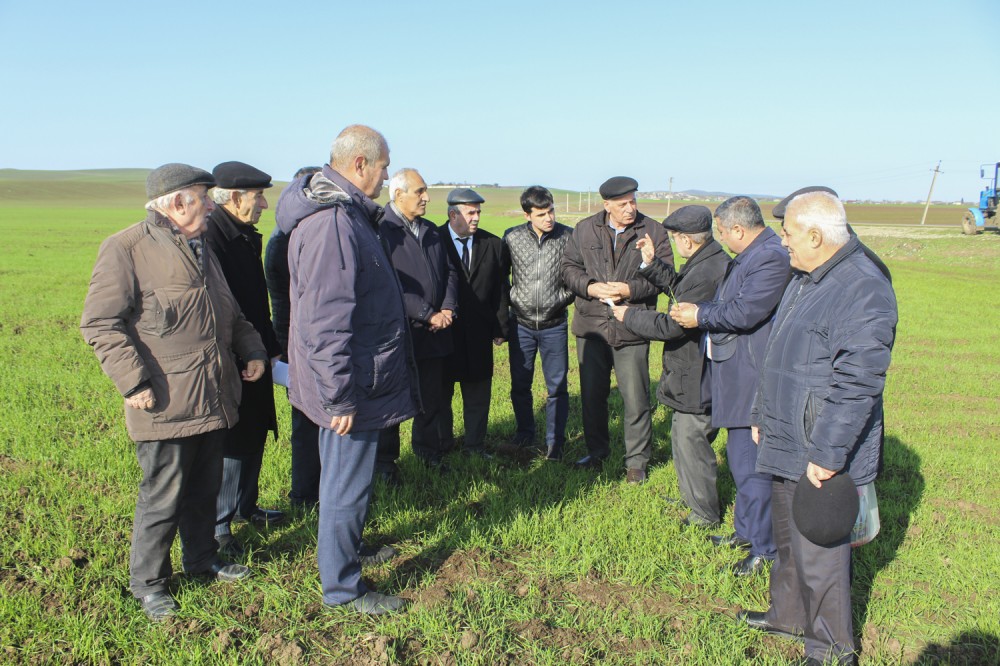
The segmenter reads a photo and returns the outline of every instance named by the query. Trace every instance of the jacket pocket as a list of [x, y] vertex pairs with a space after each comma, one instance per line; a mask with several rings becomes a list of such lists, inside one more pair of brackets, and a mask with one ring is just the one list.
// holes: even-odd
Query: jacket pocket
[[355, 383], [363, 398], [373, 398], [390, 393], [398, 388], [407, 377], [405, 358], [404, 341], [400, 335], [393, 339], [366, 350], [354, 357], [358, 359], [353, 365], [355, 373]]
[[165, 355], [157, 358], [158, 372], [153, 372], [150, 378], [156, 400], [156, 406], [151, 412], [154, 422], [164, 422], [183, 421], [210, 415], [218, 396], [213, 394], [219, 392], [210, 378], [209, 368], [215, 365], [206, 359], [204, 351], [200, 349], [194, 352], [172, 355]]
[[154, 288], [153, 293], [143, 298], [143, 305], [144, 313], [137, 324], [137, 329], [161, 337], [171, 332], [176, 328], [179, 317], [177, 304], [170, 299], [166, 289], [160, 288]]

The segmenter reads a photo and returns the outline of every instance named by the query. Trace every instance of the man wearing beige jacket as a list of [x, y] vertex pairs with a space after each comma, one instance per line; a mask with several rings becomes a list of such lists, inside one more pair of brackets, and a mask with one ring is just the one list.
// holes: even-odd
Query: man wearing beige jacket
[[[267, 355], [259, 335], [243, 317], [214, 255], [201, 243], [206, 217], [214, 206], [206, 191], [215, 184], [211, 173], [183, 164], [167, 164], [152, 171], [146, 181], [148, 218], [108, 238], [100, 248], [83, 311], [80, 328], [86, 341], [93, 347], [103, 369], [124, 397], [127, 430], [136, 444], [137, 459], [143, 472], [137, 499], [130, 560], [130, 588], [151, 620], [160, 621], [174, 614], [178, 607], [166, 587], [171, 576], [170, 549], [175, 533], [181, 532], [183, 570], [230, 582], [250, 575], [248, 567], [219, 560], [214, 536], [215, 506], [223, 469], [222, 451], [226, 430], [237, 422], [242, 378], [254, 382], [263, 375]], [[245, 361], [246, 371], [238, 372], [235, 356]]]

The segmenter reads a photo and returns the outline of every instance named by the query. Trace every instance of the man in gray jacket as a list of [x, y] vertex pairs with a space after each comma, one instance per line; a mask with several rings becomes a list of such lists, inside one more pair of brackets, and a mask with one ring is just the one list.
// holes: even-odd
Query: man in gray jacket
[[845, 210], [837, 197], [826, 192], [813, 192], [794, 197], [787, 207], [783, 225], [783, 240], [795, 273], [782, 298], [767, 345], [751, 417], [754, 440], [759, 446], [756, 471], [772, 476], [772, 518], [777, 554], [770, 581], [771, 608], [765, 612], [743, 612], [738, 617], [754, 628], [782, 635], [804, 635], [807, 664], [854, 663], [855, 653], [851, 606], [850, 537], [828, 545], [817, 545], [804, 536], [792, 518], [793, 497], [800, 482], [820, 488], [836, 475], [847, 473], [857, 486], [873, 482], [880, 467], [883, 424], [883, 391], [898, 319], [896, 299], [890, 282], [847, 227]]
[[546, 459], [561, 460], [569, 407], [567, 384], [568, 362], [567, 309], [575, 296], [563, 283], [560, 267], [565, 247], [572, 233], [572, 229], [556, 221], [553, 196], [545, 187], [531, 186], [522, 193], [520, 201], [527, 222], [506, 230], [503, 239], [511, 268], [509, 300], [514, 325], [509, 332], [511, 387], [510, 394], [517, 425], [517, 430], [512, 445], [519, 448], [532, 446], [535, 434], [534, 409], [532, 391], [536, 354], [540, 359], [547, 390], [546, 409]]
[[[207, 215], [215, 208], [206, 190], [215, 183], [210, 173], [184, 164], [168, 164], [152, 171], [146, 181], [148, 218], [108, 238], [100, 248], [81, 319], [81, 332], [125, 400], [126, 425], [143, 472], [137, 499], [130, 560], [130, 589], [150, 618], [156, 622], [174, 614], [178, 607], [166, 588], [171, 575], [170, 548], [176, 532], [181, 531], [183, 569], [229, 581], [249, 576], [249, 568], [219, 560], [214, 532], [216, 498], [221, 483], [226, 429], [237, 423], [242, 380], [257, 381], [264, 374], [267, 355], [260, 336], [244, 318], [214, 254], [202, 244]], [[236, 366], [237, 356], [247, 368], [241, 373]]]

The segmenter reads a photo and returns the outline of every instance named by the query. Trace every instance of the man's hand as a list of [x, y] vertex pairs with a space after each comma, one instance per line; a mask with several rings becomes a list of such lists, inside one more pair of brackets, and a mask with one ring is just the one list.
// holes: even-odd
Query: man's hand
[[806, 475], [810, 482], [817, 488], [821, 488], [822, 484], [821, 482], [832, 478], [836, 473], [835, 471], [831, 471], [809, 462], [807, 468]]
[[431, 331], [437, 331], [442, 330], [450, 326], [452, 322], [451, 313], [450, 311], [441, 311], [433, 314], [429, 320]]
[[334, 416], [331, 420], [330, 430], [334, 431], [338, 435], [343, 436], [349, 434], [353, 426], [354, 413], [341, 416]]
[[688, 303], [676, 303], [669, 309], [669, 316], [682, 327], [687, 328], [698, 328], [698, 323], [697, 318], [698, 308], [696, 304]]
[[617, 289], [612, 287], [610, 283], [598, 282], [589, 284], [587, 290], [588, 296], [595, 299], [602, 300], [609, 299], [616, 303], [621, 300]]
[[623, 323], [624, 319], [625, 313], [629, 306], [621, 305], [615, 305], [610, 307], [614, 318]]
[[752, 440], [755, 445], [759, 445], [759, 428], [756, 426], [751, 426], [751, 434]]
[[496, 346], [501, 346], [505, 341], [506, 343], [506, 339], [502, 337], [497, 337], [493, 339], [493, 344]]
[[136, 409], [149, 410], [153, 409], [156, 404], [156, 400], [151, 388], [147, 388], [129, 397], [125, 397], [125, 403], [128, 407]]
[[263, 376], [265, 369], [265, 363], [261, 360], [250, 360], [247, 364], [246, 369], [241, 372], [241, 376], [244, 381], [250, 382], [254, 382], [258, 380]]
[[614, 298], [615, 302], [628, 299], [631, 295], [630, 286], [624, 282], [609, 282], [608, 285], [613, 289], [618, 298]]
[[642, 262], [648, 265], [652, 264], [655, 257], [655, 250], [653, 242], [648, 233], [646, 233], [643, 238], [640, 238], [636, 243], [636, 248], [640, 250]]

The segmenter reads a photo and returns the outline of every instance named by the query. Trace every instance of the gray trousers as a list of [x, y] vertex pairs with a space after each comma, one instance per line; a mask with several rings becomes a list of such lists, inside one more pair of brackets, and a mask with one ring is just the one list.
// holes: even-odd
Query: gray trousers
[[130, 590], [136, 598], [167, 590], [167, 583], [172, 574], [170, 551], [175, 534], [180, 531], [182, 550], [182, 565], [186, 572], [204, 572], [217, 558], [217, 545], [213, 534], [216, 500], [222, 477], [222, 457], [225, 429], [199, 435], [168, 440], [136, 442], [136, 453], [143, 475], [138, 491], [132, 537], [130, 560]]
[[651, 457], [652, 441], [652, 425], [649, 390], [649, 343], [643, 343], [614, 349], [602, 340], [577, 337], [577, 352], [580, 374], [584, 435], [589, 455], [605, 459], [610, 453], [610, 440], [608, 424], [608, 400], [610, 393], [612, 369], [615, 374], [624, 405], [623, 421], [624, 425], [625, 462], [627, 468], [645, 470]]
[[672, 451], [680, 492], [684, 501], [691, 510], [695, 521], [705, 523], [718, 523], [720, 519], [720, 507], [717, 486], [717, 460], [712, 445], [719, 430], [711, 426], [711, 415], [692, 414], [675, 411], [672, 418], [671, 433]]
[[773, 476], [771, 501], [773, 531], [777, 554], [770, 576], [771, 606], [767, 612], [767, 621], [774, 626], [786, 630], [803, 630], [805, 637], [805, 654], [822, 662], [853, 663], [854, 653], [853, 622], [851, 606], [850, 561], [852, 555], [848, 537], [838, 545], [826, 547], [813, 544], [798, 531], [792, 516], [792, 505], [797, 482]]

